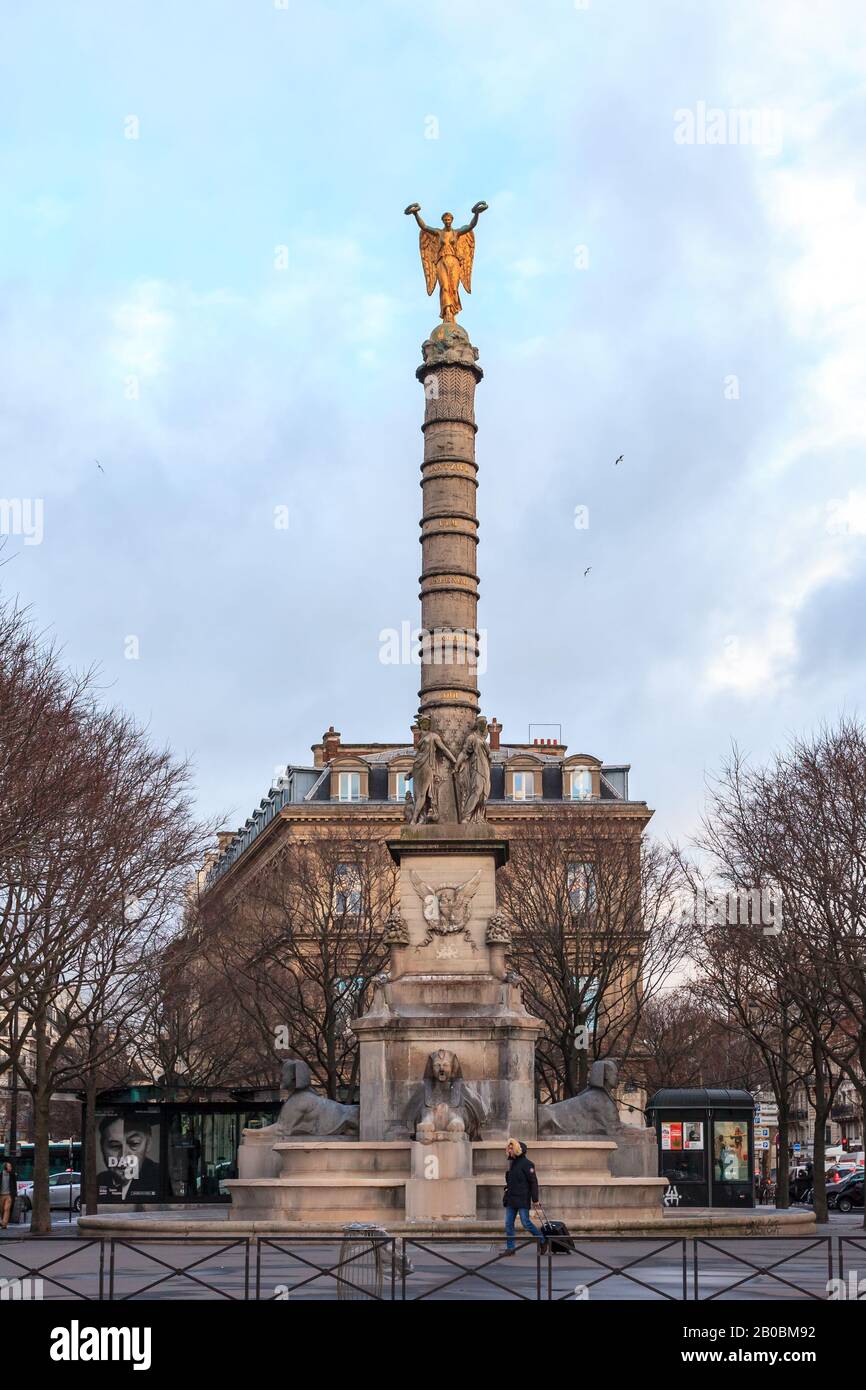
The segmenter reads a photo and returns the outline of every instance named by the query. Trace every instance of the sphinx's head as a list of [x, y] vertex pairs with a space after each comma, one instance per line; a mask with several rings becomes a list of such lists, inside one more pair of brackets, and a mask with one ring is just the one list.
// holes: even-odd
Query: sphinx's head
[[311, 1078], [310, 1068], [306, 1062], [296, 1059], [286, 1059], [283, 1064], [281, 1072], [281, 1088], [293, 1093], [298, 1090], [306, 1089], [310, 1086]]
[[439, 1049], [429, 1055], [425, 1072], [425, 1079], [440, 1082], [452, 1082], [459, 1079], [462, 1075], [458, 1058], [455, 1054], [445, 1049]]
[[612, 1059], [600, 1059], [592, 1063], [589, 1075], [589, 1086], [601, 1089], [611, 1092], [615, 1089], [618, 1078], [618, 1064]]

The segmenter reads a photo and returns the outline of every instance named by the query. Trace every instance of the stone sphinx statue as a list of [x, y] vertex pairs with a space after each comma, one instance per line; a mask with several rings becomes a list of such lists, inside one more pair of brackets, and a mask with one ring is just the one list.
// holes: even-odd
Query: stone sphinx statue
[[611, 1092], [616, 1086], [618, 1075], [617, 1065], [612, 1059], [594, 1061], [590, 1068], [588, 1086], [577, 1095], [561, 1102], [537, 1105], [538, 1138], [548, 1138], [560, 1136], [571, 1138], [619, 1134], [623, 1128], [616, 1103]]
[[281, 1108], [278, 1118], [273, 1124], [258, 1132], [262, 1135], [272, 1135], [274, 1141], [294, 1136], [311, 1136], [323, 1138], [345, 1137], [357, 1138], [359, 1129], [359, 1106], [341, 1103], [319, 1095], [310, 1089], [311, 1075], [309, 1066], [301, 1060], [289, 1059], [282, 1064], [281, 1087], [290, 1093]]
[[274, 1123], [261, 1129], [244, 1129], [238, 1151], [238, 1176], [243, 1179], [275, 1178], [281, 1175], [282, 1165], [273, 1145], [290, 1139], [307, 1137], [350, 1141], [359, 1138], [359, 1106], [343, 1104], [317, 1094], [310, 1089], [311, 1075], [309, 1066], [303, 1061], [288, 1058], [282, 1066], [281, 1086], [288, 1094]]
[[485, 1116], [485, 1108], [479, 1096], [463, 1079], [459, 1058], [447, 1049], [439, 1049], [429, 1055], [425, 1069], [423, 1083], [414, 1093], [407, 1111], [406, 1119], [409, 1132], [420, 1142], [429, 1142], [438, 1137], [480, 1139]]

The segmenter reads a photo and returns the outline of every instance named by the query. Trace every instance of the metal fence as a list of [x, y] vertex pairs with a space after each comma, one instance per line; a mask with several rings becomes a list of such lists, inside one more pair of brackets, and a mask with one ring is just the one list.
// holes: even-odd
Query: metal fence
[[691, 1237], [572, 1236], [567, 1254], [540, 1253], [531, 1237], [518, 1237], [516, 1254], [510, 1255], [500, 1237], [452, 1235], [404, 1237], [349, 1228], [344, 1234], [273, 1236], [174, 1236], [104, 1237], [5, 1235], [0, 1239], [0, 1300], [38, 1298], [126, 1301], [177, 1298], [253, 1301], [359, 1299], [381, 1301], [464, 1300], [575, 1301], [591, 1299], [701, 1301], [731, 1298], [858, 1298], [861, 1285], [866, 1298], [866, 1235]]

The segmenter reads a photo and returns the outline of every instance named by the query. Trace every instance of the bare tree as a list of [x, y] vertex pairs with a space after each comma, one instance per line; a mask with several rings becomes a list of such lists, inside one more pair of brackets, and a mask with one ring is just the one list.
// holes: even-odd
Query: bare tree
[[807, 741], [796, 740], [765, 767], [751, 767], [736, 748], [711, 788], [709, 809], [699, 843], [726, 882], [742, 892], [770, 887], [780, 903], [780, 924], [768, 933], [765, 922], [712, 927], [700, 937], [704, 972], [719, 996], [728, 1002], [743, 1030], [749, 1031], [765, 1058], [779, 1106], [779, 1205], [788, 1205], [789, 1107], [794, 1083], [804, 1084], [816, 1108], [814, 1178], [818, 1216], [824, 1211], [824, 1129], [841, 1076], [847, 1076], [866, 1100], [866, 910], [866, 738], [857, 723], [844, 721]]
[[[33, 1103], [35, 1154], [32, 1230], [50, 1230], [48, 1198], [49, 1105], [52, 1092], [81, 1079], [83, 1065], [93, 1075], [116, 1049], [125, 1046], [123, 1022], [134, 1010], [136, 972], [143, 955], [176, 918], [186, 885], [201, 857], [209, 828], [197, 825], [190, 810], [188, 769], [164, 750], [151, 749], [145, 733], [123, 714], [101, 710], [91, 698], [81, 698], [65, 730], [64, 754], [74, 765], [78, 796], [58, 803], [51, 816], [27, 825], [24, 838], [8, 837], [0, 865], [0, 887], [4, 902], [0, 959], [15, 962], [3, 975], [3, 1004], [22, 1018], [15, 1064], [21, 1083], [29, 1090]], [[34, 1057], [32, 1070], [21, 1066], [21, 1053], [26, 1047]]]
[[206, 1087], [273, 1083], [273, 1051], [256, 1045], [259, 1041], [237, 999], [237, 993], [222, 967], [218, 950], [205, 951], [195, 929], [198, 918], [194, 908], [188, 913], [184, 931], [170, 942], [165, 950], [152, 952], [142, 967], [148, 984], [137, 1020], [135, 1051], [138, 1071], [160, 1084]]
[[576, 1094], [586, 1084], [588, 1060], [612, 1055], [638, 1072], [642, 1062], [641, 1019], [648, 1002], [670, 981], [680, 953], [680, 922], [675, 910], [676, 865], [666, 848], [646, 838], [638, 842], [596, 815], [577, 820], [558, 810], [545, 811], [534, 829], [512, 842], [510, 862], [498, 877], [499, 902], [513, 929], [512, 960], [521, 977], [527, 1007], [546, 1023], [536, 1048], [537, 1077], [541, 1091], [556, 1100]]
[[331, 1098], [354, 1093], [358, 1079], [358, 1045], [349, 1023], [367, 1007], [371, 983], [389, 958], [382, 940], [382, 925], [395, 900], [396, 873], [380, 833], [355, 828], [330, 831], [311, 840], [288, 840], [246, 888], [242, 899], [204, 906], [201, 942], [210, 967], [218, 967], [247, 1026], [241, 1035], [246, 1048], [273, 1058], [279, 1048], [306, 1059], [319, 1086]]
[[641, 1036], [645, 1054], [644, 1071], [648, 1092], [664, 1087], [727, 1087], [754, 1091], [766, 1082], [766, 1071], [759, 1053], [745, 1032], [731, 1026], [728, 1012], [719, 1009], [699, 976], [650, 1000], [644, 1009], [641, 1026]]
[[19, 1079], [33, 1070], [33, 1042], [21, 1033], [21, 898], [19, 865], [33, 843], [48, 834], [56, 817], [84, 815], [89, 786], [89, 770], [80, 757], [80, 726], [88, 708], [90, 676], [72, 677], [62, 669], [56, 650], [34, 630], [26, 612], [10, 601], [0, 602], [0, 1035], [9, 1039], [0, 1056], [0, 1078], [10, 1086], [9, 1141], [13, 1153], [17, 1145]]

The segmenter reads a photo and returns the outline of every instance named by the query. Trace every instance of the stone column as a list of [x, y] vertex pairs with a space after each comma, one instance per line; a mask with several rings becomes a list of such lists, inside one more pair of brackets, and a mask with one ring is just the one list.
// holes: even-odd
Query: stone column
[[[478, 354], [462, 326], [445, 323], [438, 326], [422, 347], [424, 363], [416, 372], [425, 392], [424, 455], [422, 466], [423, 515], [421, 520], [422, 572], [420, 577], [421, 622], [425, 637], [422, 649], [419, 714], [430, 716], [431, 726], [456, 754], [479, 712], [477, 603], [478, 590], [475, 438], [474, 393], [483, 374], [476, 361]], [[458, 819], [450, 778], [443, 781], [440, 796], [440, 821], [447, 823]]]
[[438, 1140], [411, 1143], [411, 1177], [406, 1181], [405, 1210], [406, 1221], [428, 1224], [434, 1220], [476, 1220], [476, 1182], [473, 1176], [472, 1145], [465, 1137], [456, 1140], [450, 1136], [440, 1136]]

